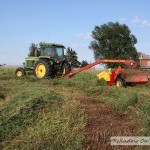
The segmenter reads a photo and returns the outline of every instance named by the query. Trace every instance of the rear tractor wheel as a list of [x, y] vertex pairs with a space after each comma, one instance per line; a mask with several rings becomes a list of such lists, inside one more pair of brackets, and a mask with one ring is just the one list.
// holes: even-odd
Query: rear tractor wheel
[[34, 75], [38, 78], [43, 79], [41, 78], [45, 78], [49, 76], [50, 68], [50, 64], [47, 62], [43, 60], [39, 60], [39, 61], [35, 63], [34, 71]]
[[15, 72], [15, 74], [17, 77], [21, 77], [26, 75], [26, 73], [24, 69], [22, 68], [17, 68]]

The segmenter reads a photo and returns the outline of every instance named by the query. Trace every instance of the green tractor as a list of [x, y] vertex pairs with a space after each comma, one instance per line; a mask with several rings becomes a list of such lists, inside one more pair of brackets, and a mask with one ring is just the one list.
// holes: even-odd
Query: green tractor
[[[56, 76], [63, 76], [67, 74], [71, 71], [71, 67], [69, 63], [65, 57], [64, 52], [65, 47], [64, 46], [60, 44], [48, 43], [40, 43], [40, 48], [37, 49], [36, 47], [34, 50], [34, 56], [25, 58], [25, 62], [23, 66], [23, 68], [17, 68], [15, 74], [16, 76], [20, 77], [26, 75], [27, 72], [32, 72], [36, 77], [41, 79], [44, 78], [53, 78]], [[37, 55], [39, 51], [40, 55], [38, 57]]]

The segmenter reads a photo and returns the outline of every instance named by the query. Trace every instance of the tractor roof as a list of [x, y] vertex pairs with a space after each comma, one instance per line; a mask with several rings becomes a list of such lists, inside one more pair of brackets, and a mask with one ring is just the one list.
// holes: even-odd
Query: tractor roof
[[50, 43], [41, 42], [40, 45], [41, 46], [53, 46], [64, 47], [62, 44]]

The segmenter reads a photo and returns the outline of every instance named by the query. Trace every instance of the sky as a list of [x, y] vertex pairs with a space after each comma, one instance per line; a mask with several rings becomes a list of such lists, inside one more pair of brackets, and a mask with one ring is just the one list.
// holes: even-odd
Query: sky
[[31, 42], [37, 44], [42, 41], [52, 43], [57, 43], [62, 44], [66, 47], [70, 47], [77, 52], [79, 61], [86, 60], [89, 62], [94, 62], [93, 51], [89, 49], [90, 42], [93, 40], [91, 36], [91, 32], [93, 31], [95, 26], [99, 26], [106, 23], [111, 22], [118, 22], [121, 24], [126, 24], [130, 29], [132, 34], [136, 37], [138, 41], [135, 46], [137, 50], [142, 52], [150, 56], [150, 0], [0, 0], [0, 64], [15, 65], [20, 65], [24, 62], [24, 58], [28, 55]]

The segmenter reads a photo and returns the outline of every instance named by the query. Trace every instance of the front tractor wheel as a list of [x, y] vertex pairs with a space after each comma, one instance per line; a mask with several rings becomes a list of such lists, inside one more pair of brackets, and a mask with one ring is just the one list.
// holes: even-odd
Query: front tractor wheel
[[21, 77], [26, 75], [26, 73], [24, 69], [22, 68], [17, 68], [15, 72], [15, 74], [17, 77]]
[[125, 80], [121, 78], [117, 78], [115, 83], [117, 87], [125, 87], [126, 85], [126, 84]]
[[62, 67], [62, 76], [64, 76], [70, 72], [71, 71], [71, 67], [69, 63], [65, 62]]
[[48, 63], [43, 60], [39, 60], [41, 61], [36, 62], [34, 69], [34, 75], [38, 78], [43, 79], [41, 78], [45, 78], [49, 76], [50, 67], [49, 63]]

